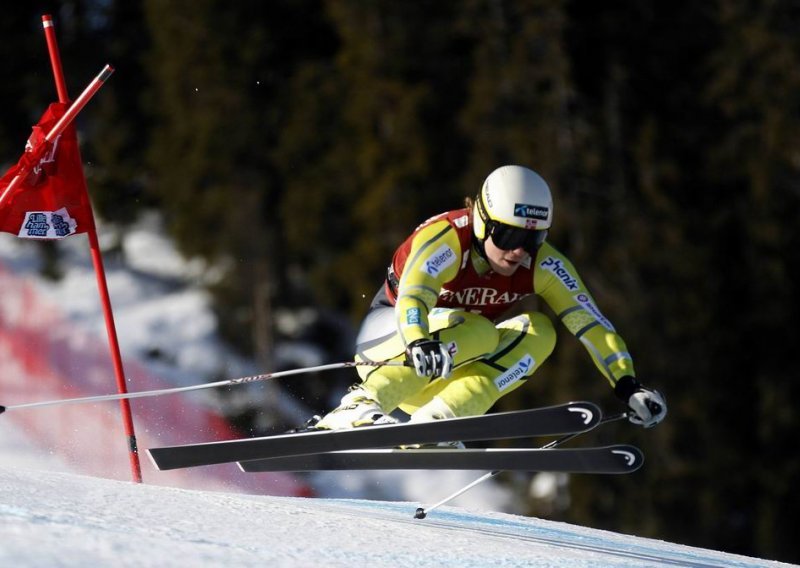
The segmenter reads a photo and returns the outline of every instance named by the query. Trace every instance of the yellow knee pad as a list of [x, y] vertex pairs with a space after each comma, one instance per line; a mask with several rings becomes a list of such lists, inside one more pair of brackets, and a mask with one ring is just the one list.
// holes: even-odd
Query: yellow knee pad
[[508, 363], [507, 353], [512, 352], [516, 354], [528, 352], [539, 362], [543, 362], [553, 352], [556, 342], [556, 331], [549, 317], [539, 312], [528, 312], [501, 322], [497, 326], [500, 337], [498, 348], [488, 359], [497, 362], [504, 361]]
[[438, 379], [429, 384], [415, 396], [403, 401], [399, 408], [411, 414], [437, 395], [458, 416], [471, 416], [485, 413], [498, 399], [519, 387], [535, 372], [553, 351], [556, 339], [556, 332], [549, 318], [537, 311], [515, 317], [498, 324], [499, 342], [496, 350], [482, 359], [457, 368], [449, 380]]
[[469, 361], [475, 360], [493, 352], [497, 347], [500, 338], [500, 334], [494, 323], [481, 315], [459, 310], [444, 308], [439, 308], [432, 310], [429, 318], [431, 333], [449, 347], [454, 360], [454, 366], [457, 367]]
[[383, 410], [388, 413], [397, 408], [403, 400], [424, 389], [431, 379], [427, 377], [419, 377], [413, 367], [394, 367], [384, 366], [374, 370], [363, 380], [362, 387], [372, 394]]
[[[445, 308], [435, 308], [429, 315], [429, 328], [432, 335], [450, 347], [454, 360], [454, 367], [479, 358], [494, 351], [499, 341], [500, 335], [498, 330], [492, 322], [483, 316], [461, 310]], [[399, 334], [395, 333], [379, 343], [374, 344], [357, 355], [357, 359], [376, 361], [403, 360], [405, 347]], [[372, 372], [368, 367], [361, 367], [357, 369], [362, 379], [366, 379]]]
[[[497, 347], [500, 335], [498, 330], [491, 321], [482, 316], [461, 310], [449, 309], [433, 309], [429, 315], [430, 329], [433, 335], [448, 346], [453, 356], [455, 367], [489, 354]], [[414, 369], [409, 367], [387, 367], [373, 368], [364, 366], [356, 369], [366, 389], [373, 394], [386, 412], [390, 412], [403, 401], [415, 396], [429, 384], [428, 377], [418, 377]], [[369, 350], [363, 355], [374, 361], [405, 361], [404, 347], [399, 335], [395, 334], [379, 344], [371, 346]]]

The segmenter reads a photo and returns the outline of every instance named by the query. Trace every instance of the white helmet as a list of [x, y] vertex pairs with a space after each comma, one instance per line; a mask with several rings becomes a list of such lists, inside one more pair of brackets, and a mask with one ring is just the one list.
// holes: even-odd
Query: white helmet
[[544, 240], [552, 223], [553, 207], [552, 198], [549, 187], [542, 177], [530, 169], [521, 166], [509, 165], [494, 170], [486, 179], [473, 207], [473, 224], [475, 237], [482, 243], [491, 235], [495, 245], [507, 251], [520, 246], [533, 253]]

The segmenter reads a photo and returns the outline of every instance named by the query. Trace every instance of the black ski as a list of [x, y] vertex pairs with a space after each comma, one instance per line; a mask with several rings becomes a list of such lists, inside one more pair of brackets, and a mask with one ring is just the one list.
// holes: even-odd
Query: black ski
[[570, 449], [441, 449], [382, 449], [337, 451], [239, 462], [239, 467], [245, 472], [255, 472], [339, 470], [375, 470], [379, 469], [406, 470], [417, 469], [440, 470], [543, 471], [573, 473], [618, 474], [630, 473], [640, 468], [644, 461], [644, 456], [638, 448], [628, 445], [612, 445], [614, 446]]
[[601, 410], [595, 404], [588, 402], [575, 402], [557, 406], [413, 424], [406, 423], [363, 427], [350, 430], [302, 432], [255, 438], [147, 449], [156, 469], [167, 470], [181, 468], [330, 451], [390, 447], [408, 444], [424, 444], [453, 441], [491, 440], [524, 437], [557, 435], [584, 432], [593, 429], [602, 418]]

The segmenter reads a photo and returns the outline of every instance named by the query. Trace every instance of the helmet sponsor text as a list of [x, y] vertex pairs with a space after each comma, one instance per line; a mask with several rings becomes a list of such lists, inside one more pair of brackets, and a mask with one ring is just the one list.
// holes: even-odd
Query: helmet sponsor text
[[549, 215], [549, 208], [535, 205], [515, 203], [514, 208], [514, 216], [521, 217], [528, 219], [547, 220]]

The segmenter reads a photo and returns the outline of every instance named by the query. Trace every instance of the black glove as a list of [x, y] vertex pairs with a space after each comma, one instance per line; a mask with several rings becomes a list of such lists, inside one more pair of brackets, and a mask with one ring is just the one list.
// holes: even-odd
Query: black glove
[[630, 422], [647, 428], [651, 428], [663, 420], [667, 413], [667, 407], [665, 399], [658, 391], [645, 388], [634, 377], [626, 376], [618, 381], [615, 387], [615, 394], [633, 411], [629, 418]]
[[418, 376], [423, 376], [433, 378], [441, 377], [446, 378], [450, 376], [453, 365], [453, 360], [451, 355], [445, 345], [440, 340], [432, 340], [418, 339], [409, 344], [406, 350], [406, 361], [408, 365], [414, 367]]

